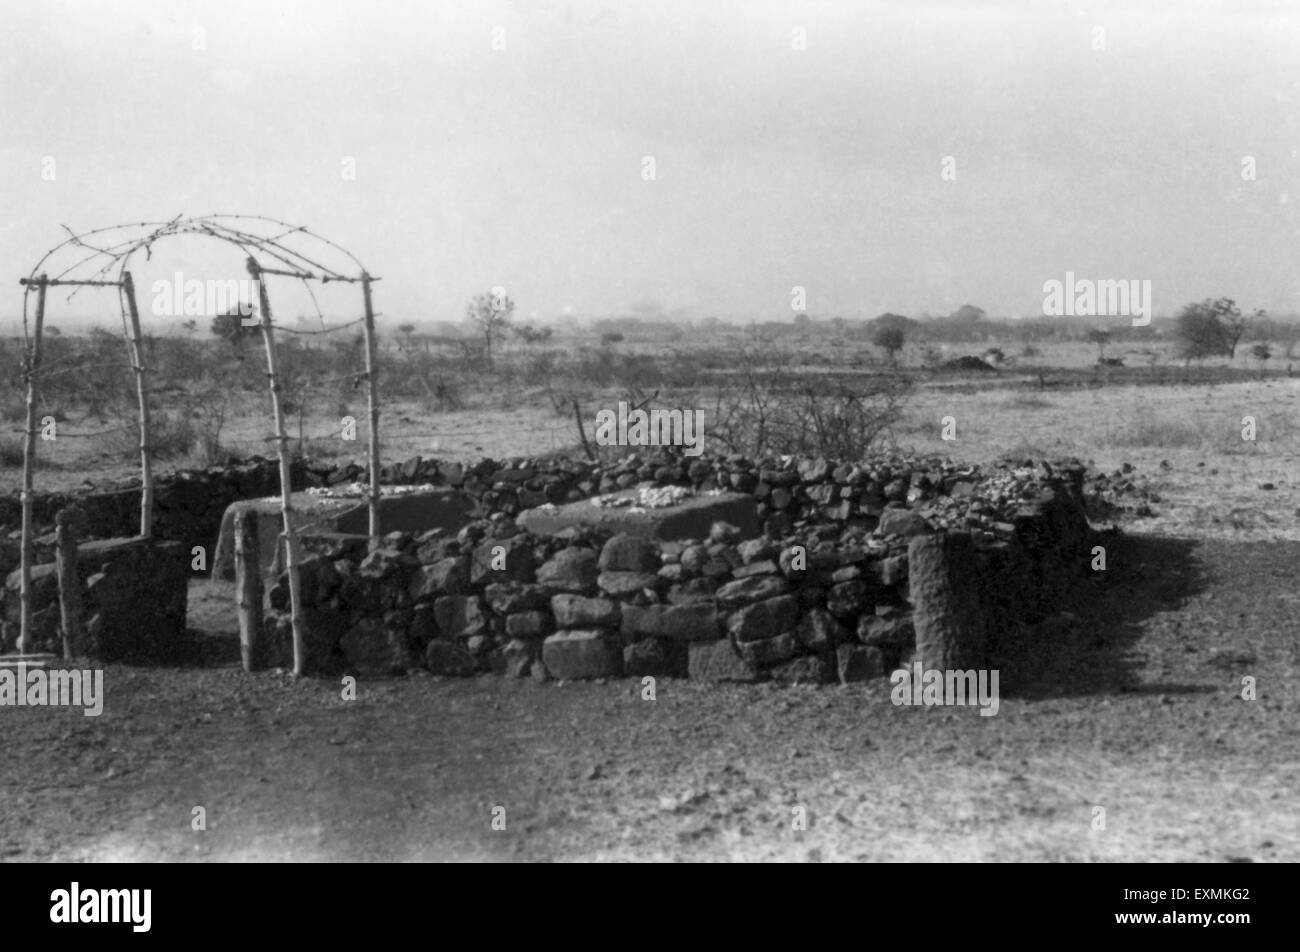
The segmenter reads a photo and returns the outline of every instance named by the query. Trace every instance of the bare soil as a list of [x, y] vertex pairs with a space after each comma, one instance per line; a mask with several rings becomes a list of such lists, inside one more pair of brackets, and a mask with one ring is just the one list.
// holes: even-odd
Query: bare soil
[[[194, 666], [168, 668], [107, 667], [105, 712], [96, 719], [70, 709], [0, 708], [5, 755], [0, 771], [0, 854], [7, 860], [934, 860], [1077, 860], [1295, 861], [1300, 858], [1300, 656], [1293, 622], [1300, 595], [1300, 543], [1188, 540], [1135, 536], [1111, 551], [1109, 583], [1082, 594], [1068, 616], [1042, 627], [1041, 662], [1006, 686], [997, 716], [980, 717], [976, 708], [911, 708], [892, 705], [888, 681], [843, 687], [712, 686], [663, 678], [652, 701], [643, 699], [638, 682], [544, 684], [491, 677], [452, 681], [421, 674], [359, 683], [355, 702], [343, 700], [340, 683], [239, 671], [231, 592], [221, 583], [196, 582], [192, 596]], [[1242, 676], [1256, 678], [1258, 700], [1241, 700]], [[206, 808], [206, 831], [190, 828], [195, 806]], [[504, 829], [493, 829], [494, 807], [504, 807]], [[798, 807], [807, 815], [807, 830], [795, 829]]]

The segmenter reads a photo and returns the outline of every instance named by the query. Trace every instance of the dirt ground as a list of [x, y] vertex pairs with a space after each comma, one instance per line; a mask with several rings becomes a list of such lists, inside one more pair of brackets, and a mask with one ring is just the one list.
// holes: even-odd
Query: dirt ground
[[[230, 591], [219, 583], [197, 582], [191, 595], [195, 666], [152, 669], [109, 666], [103, 716], [91, 718], [74, 709], [0, 709], [6, 756], [0, 769], [0, 856], [7, 860], [109, 860], [1076, 860], [1300, 860], [1300, 652], [1293, 621], [1300, 595], [1300, 543], [1195, 541], [1138, 535], [1111, 552], [1110, 583], [1070, 606], [1075, 614], [1043, 629], [1045, 664], [1016, 674], [995, 717], [980, 717], [976, 708], [910, 708], [891, 705], [888, 682], [841, 687], [712, 686], [662, 678], [654, 700], [643, 699], [638, 682], [543, 684], [490, 677], [455, 681], [420, 675], [359, 683], [356, 701], [344, 701], [339, 683], [240, 673]], [[1241, 700], [1241, 677], [1256, 678], [1257, 700]], [[191, 829], [197, 806], [206, 809], [206, 831]]]

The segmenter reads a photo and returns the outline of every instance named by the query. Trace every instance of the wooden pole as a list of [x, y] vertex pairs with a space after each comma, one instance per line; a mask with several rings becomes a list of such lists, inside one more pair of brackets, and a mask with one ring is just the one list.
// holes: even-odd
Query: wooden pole
[[260, 542], [257, 511], [249, 508], [240, 508], [234, 514], [235, 583], [237, 592], [241, 656], [244, 670], [250, 673], [263, 668], [266, 646], [263, 642], [263, 584], [260, 560]]
[[131, 334], [130, 345], [133, 368], [136, 378], [139, 413], [141, 471], [142, 484], [140, 534], [144, 538], [148, 539], [152, 537], [154, 486], [151, 460], [152, 456], [150, 418], [148, 399], [148, 388], [141, 344], [141, 329], [132, 276], [127, 271], [123, 276], [122, 285], [128, 307]]
[[84, 644], [82, 581], [79, 569], [78, 556], [79, 513], [75, 508], [59, 510], [56, 516], [56, 569], [58, 581], [61, 617], [63, 657], [69, 659], [81, 654]]
[[588, 459], [594, 462], [597, 458], [588, 441], [586, 436], [580, 408], [576, 397], [572, 402], [575, 415], [575, 420], [581, 440], [583, 448]]
[[33, 339], [26, 355], [24, 374], [26, 381], [26, 421], [21, 498], [22, 519], [21, 524], [20, 609], [20, 631], [18, 649], [21, 654], [30, 654], [32, 646], [32, 587], [31, 574], [33, 559], [33, 474], [36, 450], [37, 376], [40, 365], [42, 335], [47, 285], [47, 277], [43, 272], [37, 279], [37, 298]]
[[294, 675], [299, 676], [303, 673], [304, 657], [304, 622], [301, 601], [301, 588], [298, 565], [297, 536], [293, 520], [292, 497], [292, 473], [283, 407], [281, 401], [281, 385], [277, 365], [271, 309], [265, 284], [261, 279], [261, 270], [256, 260], [250, 257], [247, 262], [248, 272], [257, 283], [261, 316], [261, 330], [265, 346], [276, 440], [278, 448], [281, 490], [281, 506], [285, 544], [285, 567], [289, 581], [294, 663]]
[[369, 521], [370, 549], [378, 548], [380, 535], [380, 449], [378, 431], [380, 409], [379, 404], [376, 374], [377, 362], [377, 342], [371, 292], [371, 276], [364, 271], [361, 276], [365, 314], [364, 329], [366, 344], [366, 368], [368, 387], [369, 431]]

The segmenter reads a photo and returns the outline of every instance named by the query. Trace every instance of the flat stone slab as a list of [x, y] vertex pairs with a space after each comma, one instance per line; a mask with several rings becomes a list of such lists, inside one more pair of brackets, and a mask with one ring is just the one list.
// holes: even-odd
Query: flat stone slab
[[[439, 489], [419, 492], [380, 496], [381, 533], [400, 531], [417, 534], [436, 527], [456, 532], [471, 521], [477, 504], [468, 494], [449, 489]], [[257, 511], [259, 519], [260, 557], [264, 577], [274, 579], [283, 569], [281, 550], [278, 542], [282, 526], [281, 505], [277, 497], [234, 502], [224, 512], [213, 565], [213, 577], [229, 581], [234, 580], [234, 513], [244, 510]], [[300, 534], [369, 535], [369, 501], [361, 497], [334, 498], [302, 492], [291, 496], [296, 528]]]
[[[747, 494], [723, 493], [716, 495], [696, 495], [668, 507], [637, 509], [633, 506], [605, 507], [594, 505], [591, 499], [549, 508], [540, 507], [526, 510], [516, 517], [517, 524], [536, 535], [551, 536], [573, 526], [596, 526], [635, 536], [666, 541], [707, 538], [712, 524], [719, 521], [734, 525], [741, 531], [740, 539], [752, 539], [762, 534], [755, 498]], [[606, 498], [627, 498], [637, 502], [638, 490], [630, 489], [610, 494]]]

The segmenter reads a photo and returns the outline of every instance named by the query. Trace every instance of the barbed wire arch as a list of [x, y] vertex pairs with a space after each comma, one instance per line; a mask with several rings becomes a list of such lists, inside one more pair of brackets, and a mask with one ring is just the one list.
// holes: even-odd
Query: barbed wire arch
[[[21, 498], [22, 506], [20, 652], [29, 652], [32, 638], [33, 478], [35, 465], [37, 388], [41, 375], [41, 343], [48, 291], [52, 288], [70, 287], [69, 300], [86, 287], [116, 289], [120, 315], [137, 383], [141, 468], [141, 538], [152, 538], [154, 484], [150, 435], [148, 370], [143, 359], [139, 312], [130, 264], [142, 250], [149, 261], [155, 245], [168, 238], [186, 236], [210, 238], [239, 249], [245, 255], [245, 267], [256, 288], [259, 327], [265, 349], [273, 419], [280, 466], [281, 506], [293, 634], [294, 674], [302, 674], [304, 636], [296, 526], [292, 504], [291, 467], [271, 304], [264, 276], [268, 275], [301, 281], [320, 314], [312, 282], [361, 284], [366, 368], [359, 376], [367, 380], [369, 411], [369, 533], [374, 546], [380, 534], [380, 462], [378, 429], [379, 403], [376, 374], [377, 352], [372, 287], [376, 280], [352, 252], [304, 227], [262, 215], [215, 214], [159, 221], [118, 224], [77, 232], [63, 224], [67, 237], [46, 251], [20, 283], [24, 289], [22, 316], [24, 343], [23, 378], [26, 385], [26, 415]], [[325, 332], [339, 331], [358, 322], [351, 321]]]

